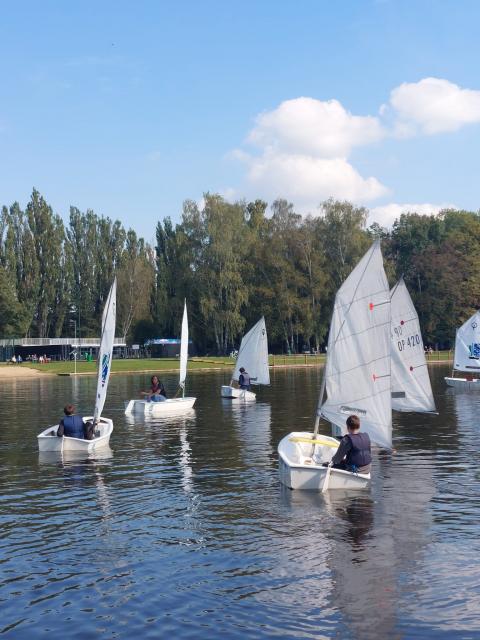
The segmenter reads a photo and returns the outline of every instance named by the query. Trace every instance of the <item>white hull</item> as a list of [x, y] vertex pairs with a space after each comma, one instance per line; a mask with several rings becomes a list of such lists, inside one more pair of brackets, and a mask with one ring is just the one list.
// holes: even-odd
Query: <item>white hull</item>
[[[113, 430], [113, 424], [112, 420], [102, 417], [96, 429], [101, 434], [92, 440], [88, 440], [69, 437], [59, 437], [56, 435], [59, 425], [55, 425], [48, 428], [41, 432], [37, 437], [39, 449], [40, 452], [51, 452], [74, 451], [88, 453], [95, 451], [109, 445], [110, 436]], [[84, 421], [92, 420], [92, 417], [84, 417]]]
[[445, 381], [448, 386], [458, 389], [466, 391], [475, 391], [480, 390], [480, 379], [467, 380], [466, 378], [454, 377], [445, 377]]
[[160, 417], [178, 415], [188, 411], [192, 408], [196, 400], [196, 397], [186, 397], [184, 398], [176, 398], [170, 399], [160, 402], [150, 402], [143, 400], [131, 400], [130, 402], [126, 403], [125, 414], [134, 413], [140, 413], [149, 416]]
[[233, 399], [249, 402], [256, 401], [256, 394], [250, 391], [245, 390], [230, 386], [224, 385], [221, 388], [221, 394], [222, 398]]
[[[338, 448], [339, 442], [334, 438], [328, 436], [318, 435], [316, 440], [317, 444], [313, 445], [308, 440], [312, 440], [313, 434], [309, 432], [292, 432], [281, 440], [278, 447], [280, 482], [291, 489], [296, 489], [322, 491], [327, 467], [322, 466], [322, 463], [329, 462]], [[360, 490], [369, 488], [371, 474], [356, 474], [344, 470], [331, 468], [328, 489]]]

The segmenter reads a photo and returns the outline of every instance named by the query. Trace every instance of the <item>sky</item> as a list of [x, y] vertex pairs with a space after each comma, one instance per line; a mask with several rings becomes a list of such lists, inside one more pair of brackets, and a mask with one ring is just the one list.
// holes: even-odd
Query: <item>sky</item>
[[345, 199], [370, 209], [369, 221], [390, 227], [403, 210], [434, 214], [446, 206], [478, 211], [480, 207], [479, 155], [480, 141], [480, 74], [478, 70], [480, 2], [463, 0], [311, 0], [132, 2], [113, 0], [73, 3], [25, 0], [21, 4], [3, 3], [0, 27], [0, 204], [27, 203], [34, 186], [67, 222], [70, 205], [118, 220], [152, 242], [157, 222], [167, 216], [180, 223], [183, 200], [202, 201], [203, 192], [220, 193], [230, 200], [287, 198], [301, 214], [320, 215], [319, 204], [328, 198]]

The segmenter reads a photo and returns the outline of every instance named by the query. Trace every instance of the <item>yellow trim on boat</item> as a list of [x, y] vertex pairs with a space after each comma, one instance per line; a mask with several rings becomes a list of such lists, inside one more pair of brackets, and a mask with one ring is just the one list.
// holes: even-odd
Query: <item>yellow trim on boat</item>
[[331, 447], [332, 448], [338, 448], [339, 444], [326, 440], [317, 439], [313, 439], [308, 437], [300, 436], [294, 436], [290, 438], [289, 437], [289, 441], [294, 442], [303, 442], [312, 444], [316, 445], [317, 444]]

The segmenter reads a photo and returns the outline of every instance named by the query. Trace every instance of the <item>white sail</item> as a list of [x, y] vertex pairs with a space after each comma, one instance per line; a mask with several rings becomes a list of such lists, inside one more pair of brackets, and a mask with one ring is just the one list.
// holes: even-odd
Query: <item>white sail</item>
[[98, 359], [98, 373], [96, 399], [94, 413], [94, 420], [99, 421], [104, 406], [110, 374], [115, 333], [116, 313], [116, 278], [115, 278], [110, 290], [104, 309], [102, 317], [102, 325], [101, 340]]
[[180, 367], [179, 386], [183, 389], [185, 385], [186, 378], [187, 372], [188, 350], [188, 342], [189, 338], [188, 325], [188, 320], [186, 302], [185, 300], [184, 306], [184, 310], [182, 322], [181, 333], [180, 360]]
[[454, 364], [454, 369], [459, 371], [468, 372], [480, 371], [480, 312], [478, 311], [458, 329], [456, 334]]
[[356, 414], [360, 417], [362, 427], [378, 445], [391, 448], [392, 441], [391, 418], [391, 344], [390, 327], [391, 317], [390, 292], [383, 266], [380, 242], [376, 241], [355, 268], [338, 291], [335, 302], [328, 343], [328, 357], [325, 372], [327, 399], [319, 409], [322, 416], [346, 432], [345, 421], [350, 414]]
[[407, 288], [402, 277], [391, 292], [391, 303], [392, 371], [392, 409], [400, 411], [435, 412], [435, 405], [423, 345], [418, 316]]
[[264, 316], [251, 329], [243, 338], [240, 347], [232, 379], [238, 381], [240, 373], [239, 370], [242, 366], [252, 379], [253, 384], [269, 385], [270, 381], [268, 361], [268, 342]]

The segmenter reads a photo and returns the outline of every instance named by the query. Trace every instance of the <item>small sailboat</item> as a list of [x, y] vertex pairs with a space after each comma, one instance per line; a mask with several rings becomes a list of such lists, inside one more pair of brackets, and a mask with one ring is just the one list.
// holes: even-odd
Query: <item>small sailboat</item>
[[402, 277], [391, 291], [391, 331], [392, 341], [391, 362], [392, 409], [402, 412], [412, 412], [435, 413], [436, 409], [426, 361], [423, 342], [417, 313], [403, 278]]
[[148, 416], [161, 417], [181, 414], [191, 409], [196, 401], [196, 397], [185, 397], [185, 385], [187, 373], [188, 351], [188, 342], [189, 338], [187, 309], [185, 300], [181, 331], [180, 362], [179, 387], [182, 391], [182, 397], [168, 399], [156, 402], [145, 400], [138, 400], [134, 399], [126, 403], [125, 414], [136, 413], [141, 413]]
[[227, 399], [236, 399], [249, 402], [256, 400], [256, 394], [248, 390], [239, 388], [232, 386], [234, 381], [238, 382], [240, 375], [240, 368], [245, 369], [249, 374], [252, 384], [259, 385], [270, 385], [268, 354], [268, 341], [264, 316], [250, 329], [250, 330], [242, 339], [230, 385], [223, 385], [221, 388], [221, 397]]
[[[336, 438], [318, 434], [320, 417], [331, 423], [333, 432], [339, 435], [345, 432], [345, 423], [348, 416], [354, 413], [360, 417], [363, 431], [368, 433], [372, 441], [384, 448], [391, 448], [392, 441], [391, 354], [391, 307], [389, 286], [383, 266], [380, 242], [376, 241], [347, 278], [336, 295], [328, 342], [328, 356], [320, 391], [314, 432], [292, 432], [281, 440], [278, 446], [280, 481], [291, 489], [323, 490], [328, 489], [367, 489], [372, 476], [323, 466], [330, 461], [340, 445]], [[324, 401], [325, 390], [327, 397]]]
[[[461, 390], [471, 391], [480, 390], [480, 378], [472, 376], [474, 373], [479, 374], [480, 370], [480, 312], [478, 311], [470, 318], [457, 330], [455, 343], [454, 364], [451, 377], [445, 377], [445, 381], [448, 386]], [[454, 375], [456, 371], [466, 374], [464, 377]]]
[[95, 407], [93, 416], [83, 418], [84, 422], [93, 420], [95, 425], [94, 438], [90, 440], [64, 436], [57, 437], [58, 425], [48, 427], [37, 436], [39, 451], [56, 451], [60, 452], [69, 451], [76, 451], [88, 453], [109, 445], [110, 436], [113, 430], [113, 420], [101, 416], [105, 402], [110, 374], [112, 361], [113, 347], [115, 335], [116, 311], [116, 277], [109, 293], [102, 317], [102, 328], [100, 346], [97, 364], [98, 369]]

